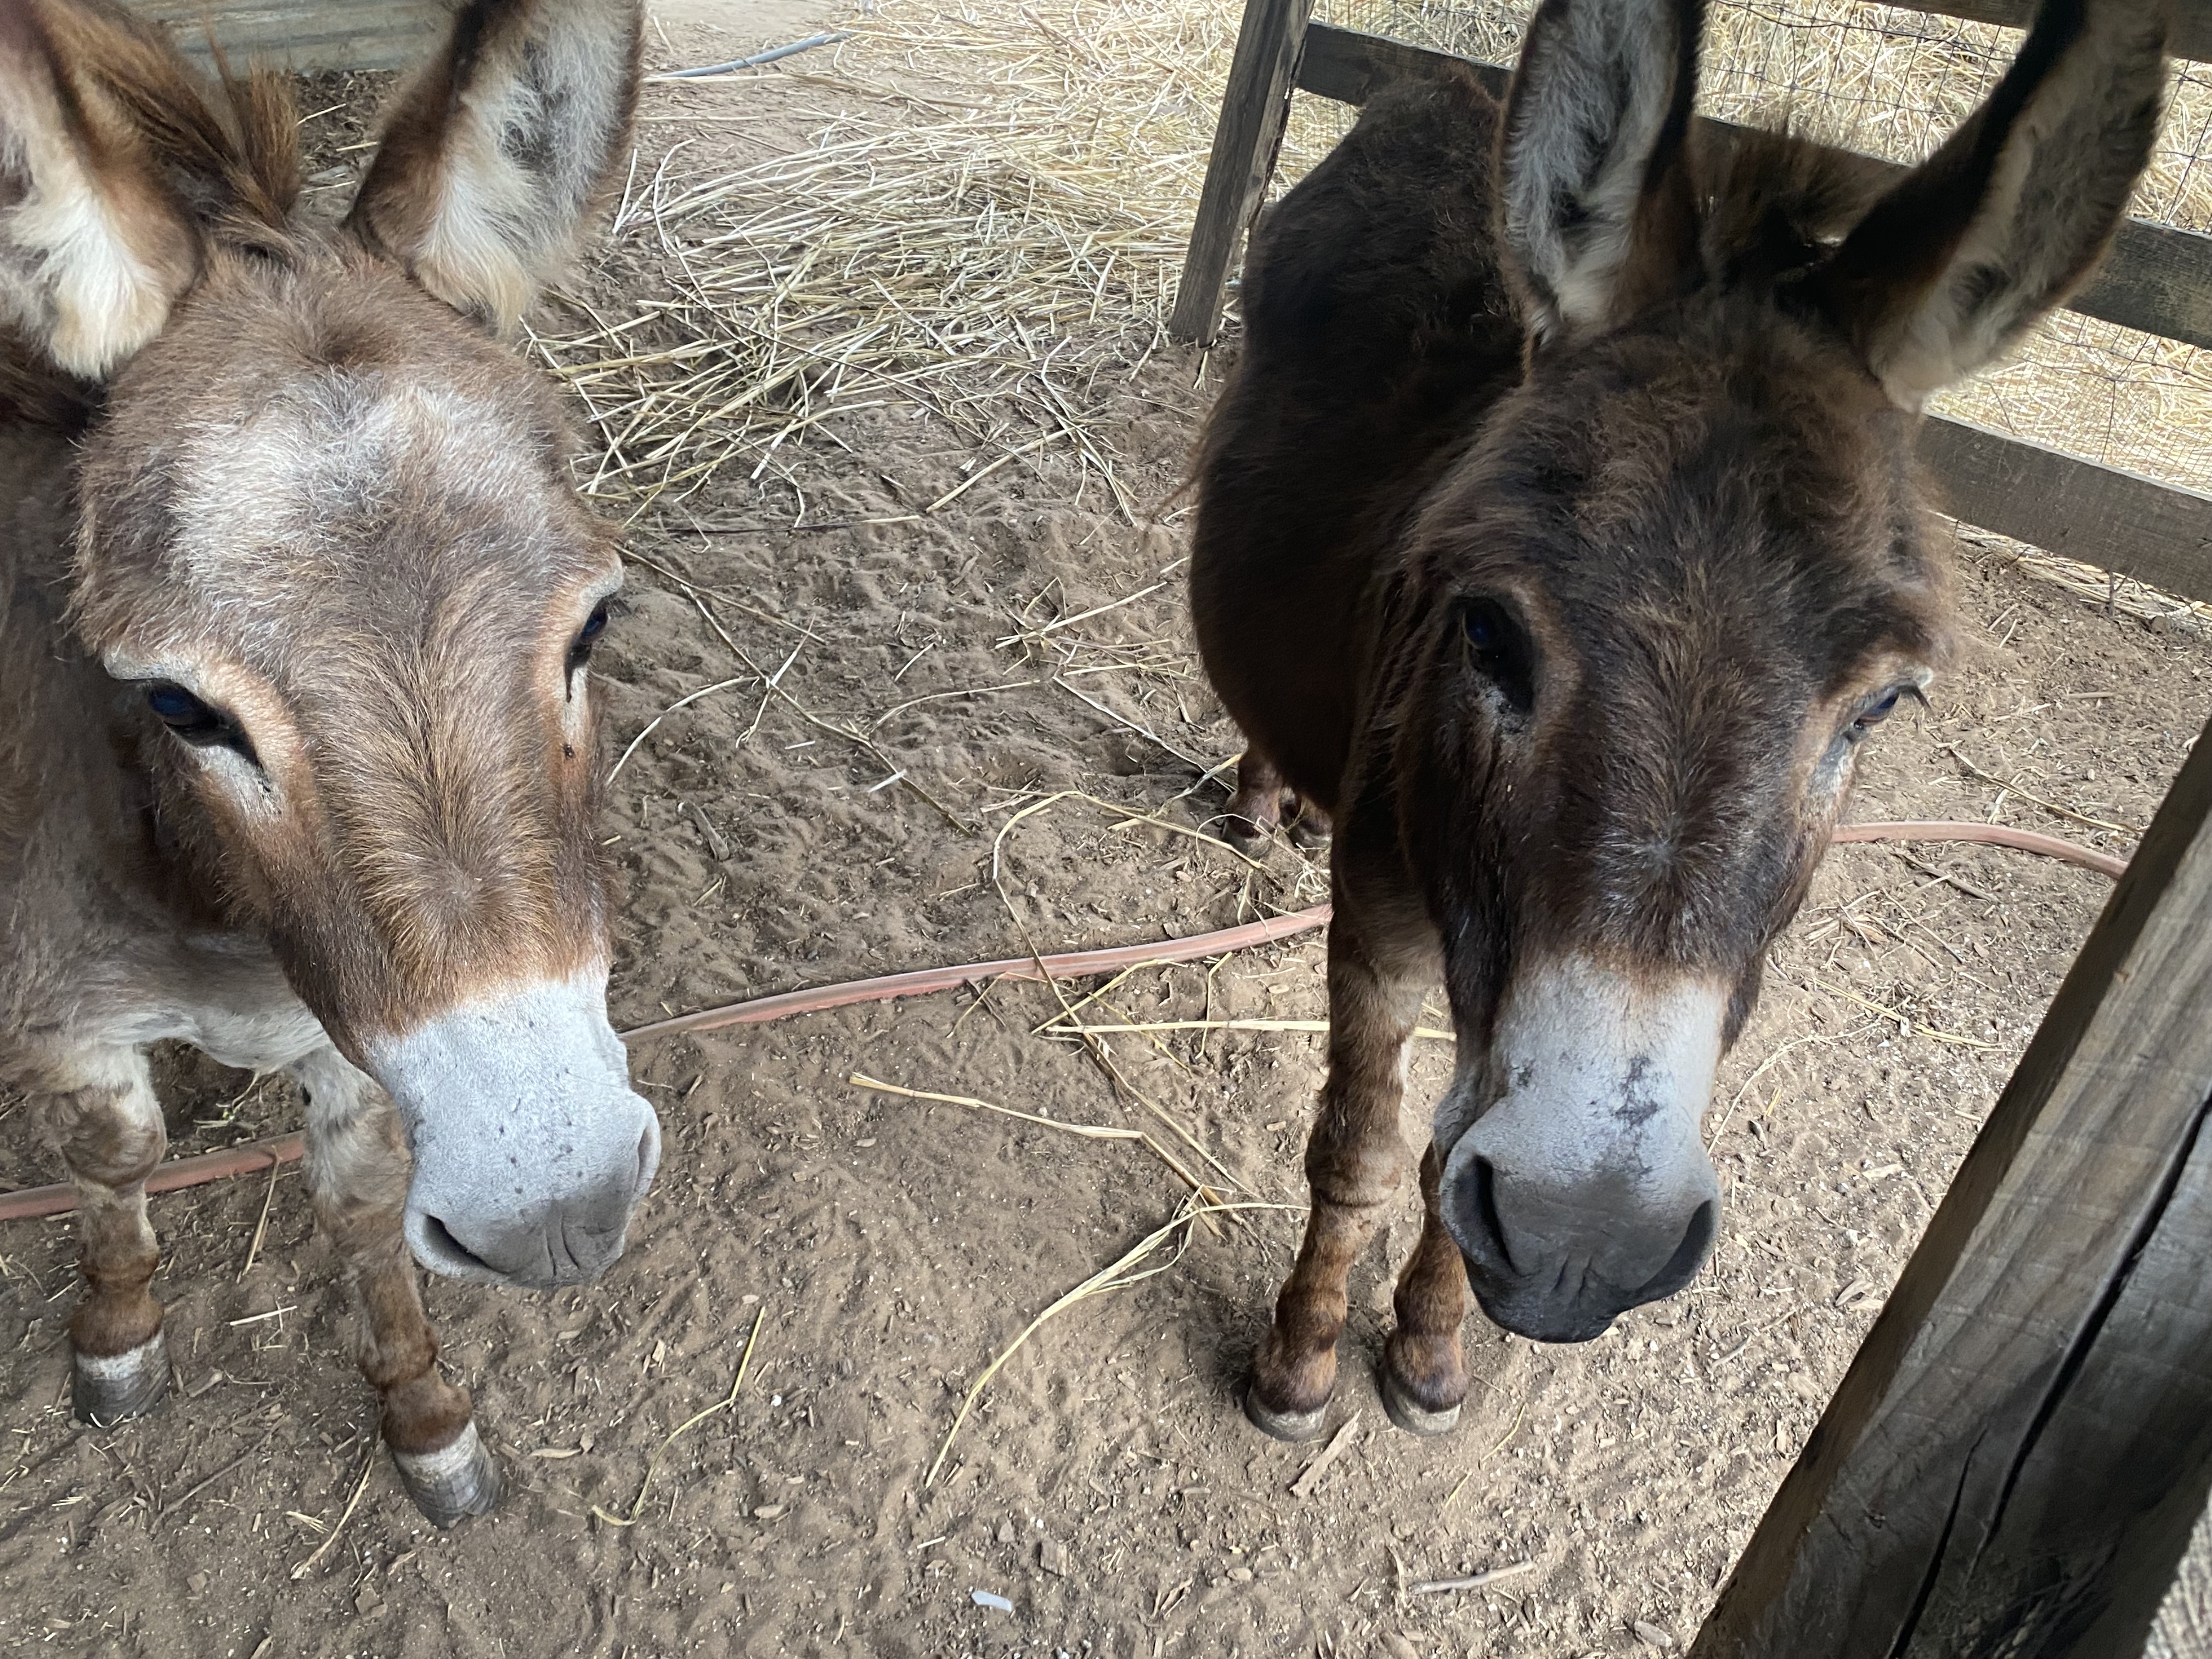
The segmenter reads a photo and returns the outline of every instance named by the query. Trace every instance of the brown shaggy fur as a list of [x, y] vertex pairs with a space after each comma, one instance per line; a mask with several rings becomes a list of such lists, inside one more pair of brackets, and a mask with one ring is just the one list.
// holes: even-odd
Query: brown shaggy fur
[[[1492, 1052], [1509, 1013], [1577, 963], [1627, 1000], [1711, 997], [1710, 1053], [1726, 1047], [1753, 1004], [1765, 947], [1798, 906], [1845, 799], [1855, 744], [1946, 655], [1948, 579], [1923, 529], [1910, 412], [1923, 388], [1981, 362], [2079, 281], [2106, 240], [2155, 131], [2162, 65], [2156, 21], [2114, 0], [2054, 0], [1991, 105], [1923, 170], [1884, 196], [1873, 168], [1781, 137], [1693, 143], [1685, 135], [1699, 11], [1682, 0], [1668, 49], [1656, 13], [1621, 0], [1546, 0], [1504, 112], [1465, 73], [1394, 86], [1261, 226], [1246, 264], [1244, 349], [1201, 441], [1191, 604], [1207, 672], [1249, 742], [1228, 827], [1248, 838], [1274, 827], [1289, 799], [1334, 822], [1331, 1069], [1306, 1157], [1315, 1210], [1246, 1401], [1255, 1423], [1294, 1436], [1317, 1425], [1333, 1386], [1346, 1274], [1407, 1164], [1397, 1133], [1404, 1048], [1425, 983], [1444, 981], [1459, 1033], [1460, 1070], [1422, 1170], [1429, 1224], [1403, 1279], [1383, 1378], [1386, 1403], [1407, 1427], [1447, 1427], [1468, 1385], [1457, 1334], [1470, 1280], [1493, 1319], [1547, 1340], [1595, 1335], [1623, 1309], [1680, 1288], [1711, 1241], [1716, 1206], [1650, 1224], [1654, 1251], [1610, 1286], [1589, 1266], [1642, 1223], [1623, 1200], [1564, 1186], [1547, 1200], [1558, 1234], [1502, 1223], [1514, 1170], [1451, 1153], [1504, 1099], [1540, 1086]], [[1588, 1135], [1638, 1148], [1655, 1049], [1626, 1051]], [[2007, 196], [1996, 158], [2049, 131], [2098, 137], [2018, 158], [2027, 185]], [[1692, 1100], [1680, 1156], [1711, 1177], [1696, 1133]]]

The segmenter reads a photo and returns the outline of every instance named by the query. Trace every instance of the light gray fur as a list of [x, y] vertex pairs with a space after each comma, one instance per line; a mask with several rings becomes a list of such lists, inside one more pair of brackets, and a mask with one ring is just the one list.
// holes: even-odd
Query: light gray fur
[[1650, 157], [1671, 106], [1678, 54], [1674, 8], [1662, 0], [1576, 0], [1539, 15], [1525, 50], [1501, 167], [1504, 236], [1533, 289], [1530, 327], [1540, 340], [1559, 331], [1601, 325], [1609, 315], [1615, 285], [1630, 253], [1636, 211]]
[[1728, 993], [1717, 981], [1688, 976], [1654, 987], [1586, 958], [1571, 957], [1519, 973], [1501, 1011], [1487, 1070], [1495, 1102], [1481, 1103], [1477, 1077], [1459, 1078], [1436, 1110], [1435, 1142], [1447, 1154], [1444, 1188], [1460, 1191], [1479, 1158], [1492, 1164], [1496, 1206], [1516, 1265], [1525, 1274], [1548, 1262], [1570, 1279], [1593, 1275], [1623, 1290], [1633, 1290], [1675, 1251], [1699, 1205], [1717, 1200], [1717, 1180], [1699, 1135], [1722, 1047]]
[[[1990, 183], [1948, 263], [1918, 304], [1869, 345], [1870, 365], [1895, 403], [1916, 411], [1930, 393], [1957, 382], [1999, 357], [2075, 286], [2105, 246], [2142, 168], [2145, 106], [2155, 109], [2165, 80], [2163, 9], [2142, 0], [2088, 0], [2086, 27], [2031, 97], [2009, 131]], [[1969, 124], [1931, 163], [1972, 140], [1978, 124]]]
[[627, 129], [635, 88], [635, 9], [599, 0], [547, 0], [532, 10], [527, 43], [508, 42], [478, 63], [465, 86], [436, 189], [437, 204], [422, 246], [407, 252], [411, 266], [428, 287], [451, 303], [488, 313], [502, 328], [513, 327], [540, 287], [567, 269], [609, 155]]
[[605, 1018], [604, 968], [566, 980], [519, 986], [449, 1011], [400, 1036], [372, 1043], [368, 1059], [399, 1109], [417, 1165], [406, 1204], [405, 1235], [418, 1261], [453, 1277], [543, 1286], [592, 1279], [623, 1251], [630, 1211], [650, 1184], [659, 1158], [659, 1130], [651, 1107], [629, 1087], [626, 1054]]

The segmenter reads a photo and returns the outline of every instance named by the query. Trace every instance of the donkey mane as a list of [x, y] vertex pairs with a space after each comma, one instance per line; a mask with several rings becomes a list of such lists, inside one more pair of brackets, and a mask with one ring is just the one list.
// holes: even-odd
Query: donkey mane
[[1692, 169], [1699, 201], [1701, 263], [1705, 278], [1727, 289], [1791, 283], [1809, 274], [1850, 228], [1863, 219], [1889, 180], [1881, 163], [1820, 143], [1784, 118], [1771, 127], [1705, 128], [1692, 145]]

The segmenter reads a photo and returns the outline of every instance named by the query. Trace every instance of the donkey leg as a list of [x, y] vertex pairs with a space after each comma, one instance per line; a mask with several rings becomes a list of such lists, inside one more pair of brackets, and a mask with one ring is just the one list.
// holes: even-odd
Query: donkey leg
[[1395, 1328], [1386, 1344], [1380, 1378], [1382, 1401], [1393, 1421], [1409, 1432], [1426, 1435], [1443, 1433], [1455, 1427], [1470, 1381], [1461, 1344], [1461, 1329], [1466, 1316], [1469, 1285], [1463, 1256], [1442, 1221], [1439, 1198], [1442, 1158], [1432, 1143], [1422, 1157], [1421, 1181], [1425, 1215], [1420, 1239], [1401, 1276], [1395, 1296]]
[[1307, 850], [1317, 850], [1329, 845], [1333, 836], [1333, 823], [1329, 814], [1303, 796], [1289, 791], [1287, 797], [1294, 811], [1285, 832], [1292, 844]]
[[145, 1181], [166, 1150], [166, 1134], [145, 1057], [137, 1048], [101, 1048], [77, 1069], [77, 1086], [48, 1095], [42, 1113], [77, 1189], [81, 1270], [87, 1290], [68, 1327], [72, 1351], [72, 1405], [78, 1420], [103, 1426], [143, 1413], [160, 1400], [168, 1385], [170, 1370], [162, 1333], [162, 1309], [148, 1290], [160, 1256], [146, 1211]]
[[1299, 1256], [1279, 1297], [1273, 1326], [1257, 1357], [1243, 1406], [1251, 1422], [1276, 1438], [1300, 1441], [1320, 1434], [1335, 1382], [1337, 1344], [1347, 1314], [1346, 1284], [1352, 1265], [1370, 1238], [1410, 1160], [1398, 1127], [1406, 1052], [1420, 1008], [1421, 985], [1386, 976], [1366, 957], [1349, 925], [1340, 920], [1332, 926], [1328, 965], [1331, 1024], [1329, 1069], [1304, 1159], [1313, 1204]]
[[1255, 748], [1249, 744], [1238, 763], [1237, 786], [1221, 821], [1223, 838], [1249, 856], [1257, 856], [1281, 823], [1286, 799], [1293, 799], [1278, 768]]
[[317, 1218], [338, 1252], [355, 1318], [356, 1361], [380, 1398], [382, 1434], [408, 1493], [426, 1516], [441, 1528], [495, 1508], [501, 1493], [497, 1466], [477, 1434], [468, 1391], [447, 1381], [437, 1370], [438, 1339], [425, 1317], [416, 1269], [403, 1236], [404, 1207], [410, 1167], [397, 1112], [380, 1088], [331, 1049], [310, 1056], [292, 1068], [309, 1094], [307, 1170]]

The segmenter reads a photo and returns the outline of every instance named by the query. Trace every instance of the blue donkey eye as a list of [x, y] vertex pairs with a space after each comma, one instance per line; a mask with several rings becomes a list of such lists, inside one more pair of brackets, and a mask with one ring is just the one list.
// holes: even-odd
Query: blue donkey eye
[[242, 728], [228, 714], [213, 708], [195, 694], [174, 684], [164, 682], [147, 686], [144, 697], [150, 710], [178, 738], [196, 747], [225, 746], [258, 764], [258, 758]]
[[200, 699], [179, 687], [171, 684], [161, 684], [150, 689], [147, 694], [147, 701], [153, 712], [167, 724], [175, 726], [192, 725], [210, 719], [212, 712]]

